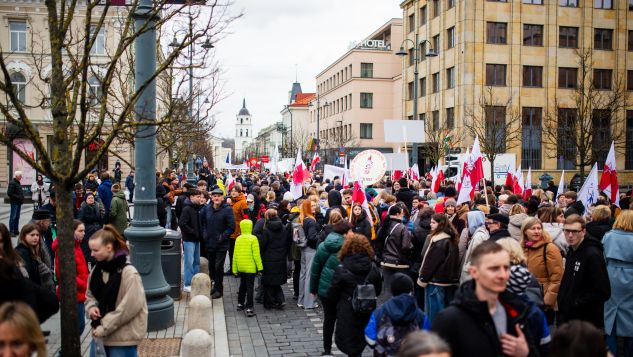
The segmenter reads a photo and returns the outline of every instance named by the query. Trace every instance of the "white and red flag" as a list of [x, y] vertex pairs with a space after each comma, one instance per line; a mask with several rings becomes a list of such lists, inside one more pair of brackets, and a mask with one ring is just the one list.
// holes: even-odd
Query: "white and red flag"
[[226, 181], [226, 185], [227, 193], [231, 191], [231, 190], [235, 185], [235, 181], [230, 171], [229, 170]]
[[301, 151], [302, 150], [298, 149], [295, 165], [292, 176], [292, 181], [290, 186], [290, 192], [292, 193], [295, 200], [303, 196], [303, 183], [306, 178], [307, 169], [301, 157]]
[[417, 163], [410, 168], [409, 169], [409, 176], [412, 180], [416, 180], [416, 181], [420, 179], [419, 168]]
[[432, 188], [435, 193], [439, 192], [440, 187], [443, 180], [444, 181], [445, 180], [445, 176], [443, 171], [439, 165], [436, 169], [435, 177], [435, 181], [433, 183]]
[[521, 195], [523, 194], [524, 186], [523, 176], [520, 165], [516, 171], [514, 176], [513, 189], [513, 193], [516, 195]]
[[480, 144], [478, 137], [476, 137], [473, 146], [470, 156], [471, 156], [472, 164], [473, 166], [471, 170], [470, 175], [473, 188], [484, 178], [483, 161], [483, 157], [481, 153]]
[[393, 170], [392, 173], [392, 182], [398, 181], [402, 176], [403, 178], [403, 172], [400, 170]]
[[532, 190], [531, 171], [531, 167], [529, 167], [526, 177], [523, 196], [524, 200], [527, 201], [532, 194]]
[[317, 164], [320, 162], [320, 157], [318, 154], [318, 152], [315, 152], [315, 153], [310, 166], [310, 171], [314, 172], [316, 169]]
[[599, 187], [615, 205], [619, 207], [619, 186], [616, 168], [616, 162], [614, 146], [614, 141], [612, 143], [605, 162], [603, 172], [599, 183]]
[[457, 201], [457, 205], [466, 202], [471, 201], [474, 197], [474, 192], [475, 188], [472, 184], [472, 181], [468, 170], [463, 177], [462, 180]]
[[[366, 214], [366, 218], [372, 223], [371, 217], [372, 217], [366, 197], [365, 193], [362, 186], [362, 177], [360, 173], [360, 167], [357, 173], [356, 172], [355, 178], [352, 195], [352, 199], [354, 203], [361, 205]], [[352, 214], [349, 218], [351, 219]], [[370, 238], [372, 237], [367, 237]]]

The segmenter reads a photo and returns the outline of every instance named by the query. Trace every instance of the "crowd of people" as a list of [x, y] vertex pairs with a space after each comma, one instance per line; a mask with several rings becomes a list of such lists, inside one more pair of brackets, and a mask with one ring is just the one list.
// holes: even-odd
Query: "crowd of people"
[[[213, 299], [224, 298], [224, 276], [234, 275], [240, 278], [237, 308], [252, 318], [257, 302], [265, 309], [283, 310], [287, 304], [282, 286], [292, 280], [293, 303], [304, 310], [323, 308], [323, 356], [331, 355], [333, 346], [349, 356], [360, 356], [368, 346], [376, 356], [422, 356], [427, 354], [459, 356], [606, 356], [608, 350], [616, 356], [633, 354], [633, 291], [626, 286], [633, 277], [633, 214], [630, 191], [621, 196], [619, 208], [603, 196], [587, 210], [572, 190], [556, 197], [556, 187], [535, 190], [529, 198], [514, 194], [511, 187], [486, 185], [468, 202], [457, 204], [458, 191], [453, 183], [445, 180], [434, 193], [430, 180], [388, 179], [362, 189], [342, 182], [340, 178], [322, 179], [316, 174], [303, 187], [301, 198], [290, 192], [291, 177], [267, 172], [220, 172], [204, 166], [198, 171], [197, 184], [185, 183], [184, 177], [169, 169], [156, 175], [157, 216], [162, 227], [180, 230], [183, 240], [184, 291], [190, 291], [192, 278], [200, 269], [200, 257], [208, 258]], [[77, 302], [81, 332], [88, 317], [96, 340], [108, 350], [131, 354], [145, 334], [147, 307], [141, 296], [143, 289], [139, 274], [127, 260], [128, 250], [122, 233], [128, 223], [128, 202], [120, 184], [111, 184], [107, 171], [98, 177], [92, 173], [73, 195], [77, 221], [73, 225], [77, 271]], [[19, 300], [32, 308], [41, 323], [57, 311], [58, 248], [54, 227], [54, 213], [43, 206], [33, 212], [33, 220], [18, 230], [18, 246], [14, 249], [10, 241], [18, 227], [0, 225], [0, 285], [13, 287], [0, 292], [0, 302]], [[0, 332], [4, 322], [24, 310], [18, 302], [0, 310]], [[24, 334], [22, 339], [37, 352], [39, 336]], [[133, 172], [124, 183], [132, 201]], [[42, 203], [54, 204], [54, 189]], [[14, 174], [19, 185], [20, 172]]]

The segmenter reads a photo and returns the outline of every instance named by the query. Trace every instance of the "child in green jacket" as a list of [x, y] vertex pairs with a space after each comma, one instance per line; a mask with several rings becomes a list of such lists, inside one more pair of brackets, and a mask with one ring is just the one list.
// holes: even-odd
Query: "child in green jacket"
[[245, 219], [240, 222], [241, 235], [236, 238], [232, 264], [232, 273], [240, 276], [240, 281], [237, 310], [240, 311], [246, 309], [246, 315], [250, 317], [254, 316], [253, 305], [254, 282], [257, 273], [263, 270], [262, 260], [260, 254], [259, 243], [257, 237], [252, 234], [253, 223], [250, 219]]

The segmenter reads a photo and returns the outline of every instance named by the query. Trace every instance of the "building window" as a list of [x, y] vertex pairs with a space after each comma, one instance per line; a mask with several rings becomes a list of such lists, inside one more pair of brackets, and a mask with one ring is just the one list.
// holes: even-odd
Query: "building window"
[[633, 11], [633, 0], [629, 0], [628, 3], [628, 7], [629, 11]]
[[440, 128], [440, 123], [439, 112], [440, 111], [436, 110], [432, 112], [432, 130], [436, 131], [437, 130]]
[[578, 35], [579, 31], [578, 27], [567, 27], [561, 26], [559, 29], [559, 48], [578, 48]]
[[597, 9], [612, 9], [612, 0], [594, 0], [594, 7]]
[[542, 129], [541, 125], [542, 117], [542, 108], [538, 107], [524, 107], [522, 111], [522, 153], [521, 166], [525, 168], [541, 169], [541, 141]]
[[455, 67], [451, 67], [446, 70], [446, 77], [447, 85], [447, 89], [451, 89], [455, 87]]
[[439, 92], [440, 85], [440, 81], [439, 72], [432, 74], [432, 93], [436, 93]]
[[424, 77], [420, 79], [419, 82], [420, 97], [422, 97], [426, 96], [426, 77]]
[[415, 52], [414, 48], [412, 48], [408, 50], [408, 61], [409, 66], [413, 66], [415, 63]]
[[628, 33], [628, 43], [627, 50], [629, 51], [633, 51], [633, 30], [629, 30]]
[[422, 6], [420, 9], [419, 16], [420, 16], [419, 23], [420, 21], [420, 26], [425, 25], [427, 21], [427, 6]]
[[574, 163], [576, 156], [576, 139], [575, 124], [577, 121], [577, 110], [568, 108], [558, 108], [557, 129], [557, 152], [556, 156], [558, 157], [557, 169], [561, 170], [566, 169], [575, 169]]
[[248, 129], [245, 129], [245, 136], [248, 137]]
[[244, 136], [243, 135], [243, 129], [240, 129], [240, 137]]
[[26, 77], [22, 73], [18, 72], [12, 72], [10, 78], [12, 83], [13, 91], [19, 101], [24, 104], [26, 101]]
[[542, 87], [542, 73], [543, 67], [539, 66], [523, 66], [523, 87]]
[[627, 70], [627, 90], [629, 91], [633, 91], [633, 70]]
[[433, 48], [438, 55], [440, 51], [440, 35], [438, 34], [434, 36], [433, 37]]
[[559, 69], [558, 88], [577, 88], [578, 69], [576, 68], [560, 67]]
[[486, 106], [485, 111], [486, 139], [490, 146], [497, 152], [506, 152], [506, 145], [505, 140], [506, 134], [505, 129], [506, 125], [505, 114], [505, 106]]
[[507, 23], [497, 22], [487, 22], [487, 44], [507, 44]]
[[543, 0], [523, 0], [523, 3], [526, 4], [530, 4], [541, 5], [543, 4]]
[[412, 14], [408, 16], [408, 29], [409, 33], [414, 32], [415, 30], [415, 18], [414, 14]]
[[[418, 120], [423, 121], [425, 121], [425, 113], [419, 113], [418, 118]], [[426, 126], [426, 123], [425, 124]]]
[[454, 108], [447, 108], [446, 111], [446, 128], [448, 129], [452, 129], [455, 127]]
[[360, 93], [360, 108], [373, 108], [373, 93]]
[[372, 78], [373, 76], [373, 63], [361, 63], [361, 72], [360, 74], [361, 78]]
[[11, 52], [26, 52], [27, 48], [27, 42], [26, 44], [27, 36], [27, 25], [25, 21], [9, 21], [10, 35], [10, 48]]
[[414, 82], [409, 82], [407, 85], [408, 96], [408, 100], [413, 100], [414, 98]]
[[[633, 142], [633, 110], [626, 110], [626, 124], [625, 143], [629, 143]], [[633, 170], [633, 145], [625, 145], [625, 170]]]
[[447, 10], [453, 8], [455, 5], [455, 0], [447, 0]]
[[[102, 26], [96, 34], [96, 38], [91, 49], [90, 53], [94, 55], [104, 55], [106, 54], [105, 47], [105, 28]], [[95, 36], [96, 26], [91, 26], [90, 29], [90, 36]]]
[[598, 167], [603, 167], [606, 160], [606, 157], [610, 148], [611, 141], [610, 124], [610, 109], [594, 109], [592, 113], [592, 128], [593, 132], [592, 141], [592, 149], [594, 160], [598, 163]]
[[360, 123], [360, 138], [363, 139], [372, 139], [373, 137], [372, 133], [373, 125], [374, 124], [368, 123]]
[[486, 64], [486, 86], [506, 86], [506, 64]]
[[523, 29], [523, 45], [528, 46], [543, 46], [543, 25], [524, 24]]
[[565, 7], [578, 7], [578, 0], [559, 0], [559, 2], [560, 6]]
[[90, 104], [95, 105], [101, 103], [102, 93], [102, 87], [100, 82], [98, 78], [96, 77], [92, 77], [88, 79], [89, 91], [89, 98]]
[[594, 49], [601, 50], [612, 50], [613, 30], [609, 29], [600, 29], [596, 28], [598, 29], [594, 29]]
[[433, 16], [434, 18], [438, 16], [439, 16], [440, 12], [440, 0], [433, 0]]
[[611, 90], [612, 74], [612, 70], [608, 69], [594, 69], [593, 74], [593, 82], [595, 89], [602, 90]]
[[450, 27], [452, 28], [447, 29], [447, 49], [450, 49], [454, 47], [455, 45], [455, 27]]
[[486, 1], [493, 2], [507, 2], [507, 0], [488, 0]]

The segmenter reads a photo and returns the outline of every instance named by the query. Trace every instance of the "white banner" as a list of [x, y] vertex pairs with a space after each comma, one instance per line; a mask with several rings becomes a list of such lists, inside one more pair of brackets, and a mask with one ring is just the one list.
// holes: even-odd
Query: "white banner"
[[385, 158], [387, 165], [387, 171], [399, 170], [404, 171], [409, 168], [408, 163], [408, 155], [405, 153], [391, 153], [393, 154], [386, 153], [388, 154], [383, 154]]

